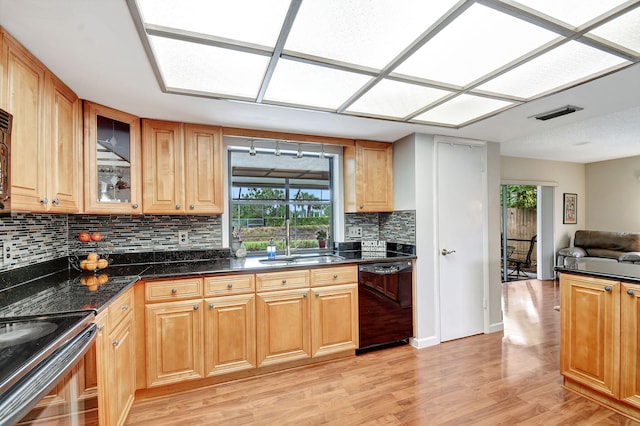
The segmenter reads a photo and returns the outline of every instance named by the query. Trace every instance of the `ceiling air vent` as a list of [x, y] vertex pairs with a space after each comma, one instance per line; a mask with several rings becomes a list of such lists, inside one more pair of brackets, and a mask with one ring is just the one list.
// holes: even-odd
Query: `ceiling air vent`
[[535, 119], [544, 121], [565, 115], [579, 111], [584, 109], [576, 106], [567, 105], [567, 106], [543, 113], [532, 116]]

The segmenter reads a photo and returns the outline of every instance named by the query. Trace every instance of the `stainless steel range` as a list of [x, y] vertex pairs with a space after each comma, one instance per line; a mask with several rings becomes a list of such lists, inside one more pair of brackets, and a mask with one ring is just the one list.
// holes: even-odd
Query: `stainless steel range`
[[[40, 413], [32, 408], [52, 390], [82, 358], [96, 339], [96, 325], [92, 323], [95, 317], [95, 311], [85, 311], [5, 318], [0, 318], [0, 426], [13, 425], [21, 421], [25, 424], [36, 423]], [[78, 401], [64, 401], [65, 407], [57, 407], [59, 414], [56, 419], [57, 424], [87, 424], [84, 420], [87, 410], [83, 410], [83, 423], [72, 420], [77, 410]]]

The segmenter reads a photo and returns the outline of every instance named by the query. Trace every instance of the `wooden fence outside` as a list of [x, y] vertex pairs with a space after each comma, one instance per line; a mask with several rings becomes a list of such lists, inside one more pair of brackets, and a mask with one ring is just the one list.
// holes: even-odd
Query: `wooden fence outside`
[[[509, 239], [528, 240], [526, 241], [509, 241], [509, 246], [513, 246], [519, 252], [526, 252], [529, 247], [529, 241], [533, 236], [537, 234], [537, 212], [535, 208], [524, 209], [520, 208], [507, 208], [507, 235]], [[532, 253], [532, 264], [535, 265], [536, 255], [536, 249], [534, 246], [534, 250]]]

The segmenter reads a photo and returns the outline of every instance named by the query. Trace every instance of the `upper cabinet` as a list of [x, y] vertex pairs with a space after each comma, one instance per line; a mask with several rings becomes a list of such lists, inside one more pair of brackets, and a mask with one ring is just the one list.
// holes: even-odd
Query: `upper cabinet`
[[81, 104], [77, 96], [30, 53], [7, 33], [2, 32], [2, 65], [0, 106], [13, 115], [11, 166], [11, 187], [12, 209], [35, 212], [52, 212], [69, 213], [78, 212], [82, 209], [81, 126]]
[[223, 188], [223, 152], [221, 128], [145, 119], [142, 123], [143, 142], [142, 146], [143, 158], [144, 193], [143, 208], [145, 214], [219, 214], [224, 211]]
[[140, 119], [132, 115], [87, 101], [84, 101], [84, 133], [85, 213], [130, 214], [142, 214], [141, 178], [140, 127]]
[[355, 147], [344, 147], [344, 196], [345, 212], [351, 213], [362, 212], [393, 212], [393, 146], [389, 143], [362, 141], [355, 141]]

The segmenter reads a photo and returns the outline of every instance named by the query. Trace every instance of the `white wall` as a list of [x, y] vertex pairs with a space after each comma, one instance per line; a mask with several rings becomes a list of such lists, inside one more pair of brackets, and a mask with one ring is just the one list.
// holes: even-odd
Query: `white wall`
[[415, 135], [410, 135], [394, 143], [393, 149], [394, 195], [394, 210], [399, 211], [416, 209], [416, 196], [415, 165], [416, 161], [415, 142]]
[[586, 178], [586, 229], [593, 230], [624, 232], [640, 232], [640, 156], [599, 162], [587, 164], [585, 172]]
[[[574, 163], [511, 157], [501, 157], [501, 183], [506, 184], [510, 183], [519, 184], [527, 184], [545, 186], [554, 186], [554, 214], [555, 246], [556, 250], [570, 245], [576, 230], [585, 229], [587, 213], [586, 207], [585, 172], [585, 165], [580, 163]], [[578, 205], [577, 210], [577, 225], [563, 224], [563, 193], [573, 193], [577, 194]]]

